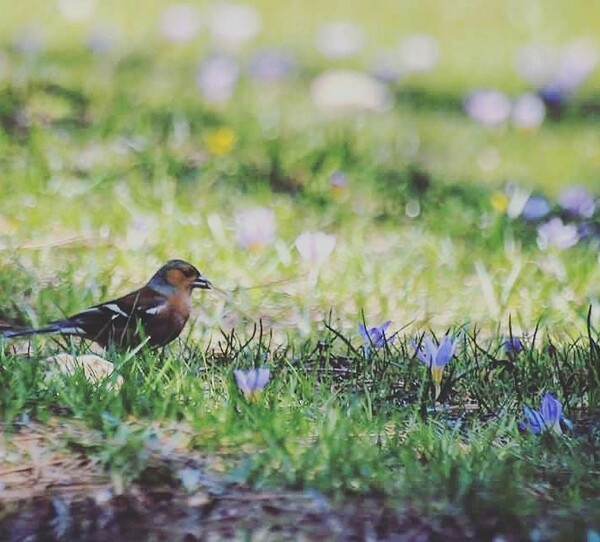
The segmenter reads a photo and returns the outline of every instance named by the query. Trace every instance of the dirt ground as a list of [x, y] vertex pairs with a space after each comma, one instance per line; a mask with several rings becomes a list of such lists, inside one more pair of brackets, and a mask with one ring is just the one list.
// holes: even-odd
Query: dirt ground
[[[393, 503], [381, 497], [350, 497], [335, 501], [315, 491], [255, 490], [227, 479], [221, 458], [190, 450], [187, 444], [193, 432], [181, 424], [156, 427], [156, 441], [150, 448], [145, 469], [135, 483], [126, 484], [106, 470], [88, 451], [97, 443], [98, 434], [74, 422], [51, 421], [46, 424], [28, 423], [4, 428], [0, 436], [0, 541], [121, 541], [144, 540], [186, 541], [251, 540], [345, 541], [349, 540], [436, 541], [492, 540], [506, 542], [521, 539], [511, 525], [503, 525], [490, 516], [488, 524], [474, 526], [464, 514], [438, 512], [433, 520], [422, 515], [406, 503]], [[191, 473], [193, 480], [185, 485], [183, 472]]]
[[125, 495], [115, 496], [99, 502], [95, 495], [46, 496], [2, 505], [1, 513], [0, 539], [5, 540], [89, 540], [93, 541], [168, 540], [303, 540], [386, 540], [409, 541], [450, 540], [477, 540], [473, 531], [458, 521], [449, 519], [444, 524], [433, 527], [411, 510], [395, 511], [372, 499], [336, 507], [319, 498], [298, 493], [256, 492], [232, 489], [225, 494], [214, 498], [193, 500], [168, 491], [140, 489], [137, 485]]

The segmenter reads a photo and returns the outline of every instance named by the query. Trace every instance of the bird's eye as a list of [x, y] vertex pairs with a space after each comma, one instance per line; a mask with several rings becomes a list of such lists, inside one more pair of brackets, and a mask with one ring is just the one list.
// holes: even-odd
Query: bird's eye
[[187, 267], [182, 269], [182, 272], [186, 278], [191, 278], [194, 274], [194, 270], [191, 268]]

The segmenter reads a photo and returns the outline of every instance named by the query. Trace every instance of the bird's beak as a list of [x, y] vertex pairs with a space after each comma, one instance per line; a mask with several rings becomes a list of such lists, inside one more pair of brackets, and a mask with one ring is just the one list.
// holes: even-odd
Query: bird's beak
[[192, 288], [209, 289], [211, 288], [211, 284], [209, 280], [203, 277], [198, 277], [192, 284]]

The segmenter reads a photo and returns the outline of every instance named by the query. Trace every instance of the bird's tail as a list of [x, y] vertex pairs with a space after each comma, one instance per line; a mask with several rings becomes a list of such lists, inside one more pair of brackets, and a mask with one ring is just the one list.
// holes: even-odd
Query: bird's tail
[[0, 331], [0, 338], [10, 338], [42, 334], [61, 333], [61, 326], [56, 324], [50, 325], [40, 328], [34, 328], [16, 329], [4, 330]]

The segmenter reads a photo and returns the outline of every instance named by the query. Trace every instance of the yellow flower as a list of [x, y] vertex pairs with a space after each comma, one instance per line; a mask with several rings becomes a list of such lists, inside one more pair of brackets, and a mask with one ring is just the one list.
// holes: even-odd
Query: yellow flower
[[233, 149], [237, 140], [236, 134], [231, 128], [225, 127], [221, 127], [208, 131], [204, 138], [206, 146], [209, 152], [214, 155], [225, 155], [230, 153]]
[[491, 204], [494, 210], [500, 213], [504, 213], [507, 210], [509, 201], [505, 193], [501, 191], [495, 191], [491, 197]]

